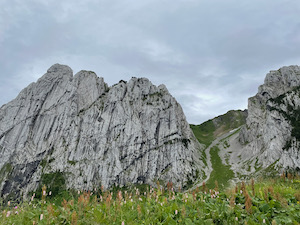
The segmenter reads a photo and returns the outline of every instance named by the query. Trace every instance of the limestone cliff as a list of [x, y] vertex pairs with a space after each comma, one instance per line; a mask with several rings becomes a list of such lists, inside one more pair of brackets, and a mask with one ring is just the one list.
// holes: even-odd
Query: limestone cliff
[[143, 183], [154, 184], [156, 180], [172, 181], [176, 186], [183, 186], [199, 177], [203, 172], [203, 164], [199, 159], [200, 152], [203, 147], [197, 142], [186, 120], [182, 109], [175, 99], [171, 96], [164, 85], [154, 86], [147, 78], [133, 78], [128, 82], [122, 81], [110, 87], [94, 73], [89, 71], [80, 71], [74, 77], [72, 70], [67, 66], [55, 64], [35, 83], [30, 84], [13, 100], [0, 108], [0, 190], [1, 196], [5, 196], [12, 192], [25, 196], [28, 192], [37, 188], [43, 175], [60, 171], [66, 180], [66, 188], [83, 189], [90, 189], [102, 185], [107, 188], [113, 185], [125, 185], [129, 183]]
[[248, 116], [246, 126], [243, 127], [239, 135], [239, 140], [241, 144], [241, 151], [238, 153], [244, 168], [247, 163], [248, 172], [244, 169], [244, 173], [252, 173], [261, 169], [266, 169], [272, 171], [277, 170], [278, 172], [291, 169], [296, 170], [300, 169], [299, 149], [300, 145], [300, 66], [290, 66], [288, 67], [283, 67], [276, 71], [270, 71], [265, 78], [264, 84], [259, 87], [258, 92], [254, 97], [248, 99]]

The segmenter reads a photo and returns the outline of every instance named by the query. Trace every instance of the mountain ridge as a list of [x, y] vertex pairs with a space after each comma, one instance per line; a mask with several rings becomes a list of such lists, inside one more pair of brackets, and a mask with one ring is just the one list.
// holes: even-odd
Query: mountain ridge
[[285, 171], [300, 171], [299, 149], [300, 141], [300, 66], [283, 67], [267, 74], [263, 85], [259, 86], [257, 94], [248, 100], [248, 110], [233, 110], [198, 125], [188, 124], [181, 107], [164, 85], [155, 86], [147, 78], [134, 78], [109, 86], [92, 71], [83, 70], [74, 75], [72, 69], [66, 65], [55, 64], [49, 68], [43, 76], [23, 89], [15, 99], [0, 107], [0, 196], [13, 198], [26, 197], [28, 193], [35, 190], [47, 181], [51, 184], [60, 182], [63, 187], [69, 189], [90, 189], [101, 186], [109, 188], [115, 185], [120, 186], [139, 183], [153, 185], [157, 182], [172, 182], [175, 188], [188, 188], [199, 185], [204, 181], [213, 189], [214, 181], [219, 179], [223, 188], [233, 182], [263, 175], [277, 175]]
[[133, 78], [127, 82], [122, 81], [110, 87], [92, 71], [80, 71], [74, 77], [71, 67], [55, 64], [48, 69], [46, 74], [35, 82], [24, 88], [16, 98], [0, 108], [0, 192], [3, 197], [7, 196], [13, 192], [18, 196], [26, 196], [30, 191], [34, 191], [41, 183], [43, 177], [54, 175], [58, 172], [62, 173], [67, 188], [82, 189], [89, 189], [102, 185], [106, 188], [116, 185], [125, 185], [129, 183], [144, 183], [154, 185], [157, 180], [174, 182], [174, 187], [183, 187], [201, 177], [205, 169], [198, 157], [203, 146], [197, 142], [187, 122], [181, 107], [178, 103], [170, 94], [164, 85], [154, 86], [147, 78]]

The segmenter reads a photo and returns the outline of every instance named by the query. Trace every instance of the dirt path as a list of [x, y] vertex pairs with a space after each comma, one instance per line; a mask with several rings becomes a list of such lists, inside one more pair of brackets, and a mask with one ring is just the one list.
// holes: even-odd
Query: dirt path
[[[235, 128], [237, 129], [232, 130], [229, 132], [222, 135], [221, 136], [216, 138], [205, 150], [207, 166], [208, 166], [207, 170], [208, 174], [207, 173], [207, 178], [204, 180], [203, 181], [206, 182], [209, 180], [211, 172], [213, 171], [211, 160], [211, 156], [210, 151], [213, 147], [219, 144], [221, 140], [226, 138], [234, 133], [239, 128]], [[194, 187], [199, 186], [199, 184], [198, 185], [194, 185], [196, 186]], [[202, 182], [201, 183], [200, 185], [202, 185]]]

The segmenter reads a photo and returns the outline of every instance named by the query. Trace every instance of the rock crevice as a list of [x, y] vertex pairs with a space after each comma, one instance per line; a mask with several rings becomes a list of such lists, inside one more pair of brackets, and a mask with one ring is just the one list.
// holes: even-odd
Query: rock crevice
[[132, 78], [129, 82], [121, 81], [112, 87], [108, 87], [104, 80], [91, 71], [80, 71], [74, 77], [71, 68], [63, 65], [56, 64], [49, 68], [46, 74], [20, 92], [18, 97], [0, 108], [0, 169], [9, 164], [12, 170], [5, 173], [0, 173], [0, 192], [3, 197], [13, 191], [19, 195], [25, 195], [39, 186], [42, 174], [48, 174], [60, 171], [65, 175], [67, 188], [84, 189], [90, 189], [101, 184], [107, 188], [113, 185], [125, 185], [131, 183], [142, 183], [155, 184], [156, 180], [172, 181], [177, 187], [185, 185], [189, 177], [196, 177], [196, 173], [204, 169], [203, 163], [199, 160], [200, 156], [201, 146], [196, 140], [187, 123], [182, 109], [175, 99], [171, 96], [164, 85], [155, 86], [147, 78]]

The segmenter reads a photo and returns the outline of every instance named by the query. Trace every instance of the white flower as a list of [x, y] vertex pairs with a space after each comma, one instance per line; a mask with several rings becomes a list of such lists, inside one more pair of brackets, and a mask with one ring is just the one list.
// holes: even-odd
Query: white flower
[[43, 220], [43, 214], [40, 215], [40, 220]]

